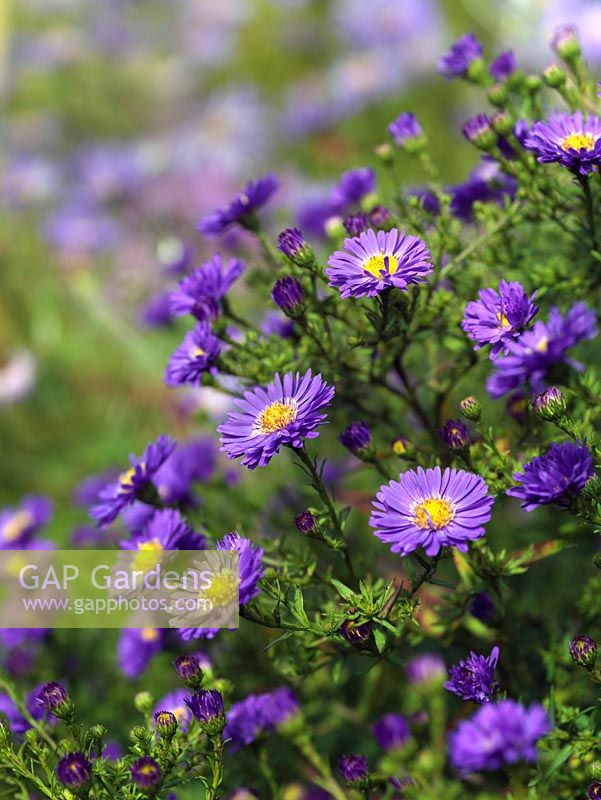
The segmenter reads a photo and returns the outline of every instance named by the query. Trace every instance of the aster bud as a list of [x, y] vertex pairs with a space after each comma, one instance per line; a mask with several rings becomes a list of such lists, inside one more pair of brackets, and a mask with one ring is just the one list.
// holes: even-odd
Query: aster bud
[[567, 24], [556, 27], [551, 43], [552, 47], [560, 57], [569, 62], [579, 58], [583, 54], [576, 27], [572, 25]]
[[345, 447], [353, 454], [361, 458], [367, 456], [370, 450], [372, 440], [370, 427], [366, 421], [356, 421], [349, 425], [338, 438], [341, 443]]
[[343, 225], [350, 237], [354, 237], [365, 231], [370, 225], [367, 214], [363, 212], [347, 215], [343, 220]]
[[315, 257], [312, 249], [300, 230], [296, 228], [290, 228], [281, 232], [278, 237], [278, 247], [289, 259], [295, 265], [301, 267], [309, 266], [314, 263]]
[[558, 89], [565, 85], [567, 78], [565, 71], [557, 64], [552, 63], [545, 67], [542, 73], [542, 77], [545, 84], [550, 87]]
[[162, 775], [160, 767], [157, 761], [149, 756], [144, 756], [132, 764], [130, 770], [133, 783], [145, 794], [153, 793], [157, 786], [161, 783]]
[[533, 94], [541, 89], [542, 85], [542, 80], [536, 75], [528, 75], [525, 80], [525, 85], [528, 91]]
[[427, 139], [419, 122], [413, 113], [403, 112], [388, 126], [388, 130], [392, 138], [396, 144], [407, 152], [413, 155], [418, 154], [424, 150], [427, 144]]
[[276, 281], [272, 290], [272, 297], [274, 301], [287, 316], [293, 319], [298, 317], [302, 313], [303, 295], [301, 284], [294, 278], [288, 276]]
[[342, 755], [339, 760], [338, 764], [341, 776], [346, 783], [355, 787], [366, 786], [368, 782], [368, 771], [367, 758], [362, 755], [351, 754], [349, 755]]
[[597, 644], [590, 636], [583, 634], [571, 640], [569, 646], [569, 651], [572, 658], [575, 663], [587, 669], [593, 669], [597, 656]]
[[391, 165], [394, 161], [394, 151], [392, 147], [389, 143], [383, 143], [376, 146], [374, 150], [374, 153], [381, 163], [385, 165]]
[[469, 443], [469, 434], [467, 428], [463, 422], [459, 420], [448, 419], [439, 433], [445, 444], [452, 450], [460, 450], [466, 447]]
[[178, 722], [176, 717], [171, 711], [157, 711], [154, 715], [155, 728], [158, 734], [168, 740], [174, 736], [178, 728]]
[[345, 620], [339, 630], [340, 634], [351, 644], [355, 647], [362, 649], [366, 646], [371, 636], [371, 629], [369, 623], [358, 623], [352, 620]]
[[189, 697], [185, 698], [185, 702], [198, 722], [203, 732], [209, 735], [219, 735], [223, 731], [226, 721], [223, 698], [220, 692], [216, 690], [201, 690]]
[[491, 118], [491, 124], [495, 132], [500, 136], [506, 137], [512, 133], [514, 125], [514, 122], [507, 111], [503, 110], [504, 111], [499, 111], [493, 114]]
[[84, 788], [88, 786], [91, 780], [92, 774], [92, 766], [88, 759], [80, 752], [74, 752], [68, 754], [61, 758], [57, 767], [56, 772], [59, 779], [63, 785], [76, 791]]
[[132, 742], [143, 750], [148, 750], [151, 742], [151, 735], [145, 726], [139, 725], [132, 728], [129, 733]]
[[60, 719], [67, 720], [73, 717], [74, 710], [72, 702], [65, 688], [61, 683], [53, 681], [46, 684], [41, 688], [36, 697], [37, 703], [41, 706], [48, 712]]
[[497, 107], [504, 107], [508, 100], [508, 91], [504, 84], [498, 83], [489, 88], [487, 93], [490, 103]]
[[137, 693], [134, 698], [134, 705], [137, 711], [143, 714], [149, 714], [153, 706], [154, 701], [152, 696], [148, 691], [143, 691]]
[[327, 236], [331, 239], [338, 239], [343, 236], [344, 236], [345, 232], [342, 219], [340, 216], [331, 216], [326, 222], [324, 227]]
[[369, 212], [369, 222], [372, 228], [386, 228], [390, 226], [392, 222], [392, 216], [388, 208], [382, 205], [377, 205]]
[[561, 390], [554, 386], [550, 386], [543, 392], [537, 395], [532, 402], [532, 409], [539, 417], [545, 420], [554, 422], [559, 420], [565, 415], [566, 409], [566, 402]]
[[497, 141], [497, 137], [491, 126], [490, 118], [484, 114], [479, 114], [463, 123], [462, 131], [467, 140], [483, 151], [489, 151], [495, 147]]
[[471, 395], [463, 399], [459, 404], [461, 412], [466, 419], [476, 422], [480, 420], [482, 410], [480, 402], [475, 396]]
[[181, 678], [185, 685], [191, 688], [200, 688], [202, 684], [204, 676], [202, 667], [198, 659], [194, 654], [179, 656], [173, 663], [177, 675]]
[[295, 516], [295, 526], [300, 533], [309, 535], [317, 532], [317, 522], [315, 516], [310, 511], [306, 510]]

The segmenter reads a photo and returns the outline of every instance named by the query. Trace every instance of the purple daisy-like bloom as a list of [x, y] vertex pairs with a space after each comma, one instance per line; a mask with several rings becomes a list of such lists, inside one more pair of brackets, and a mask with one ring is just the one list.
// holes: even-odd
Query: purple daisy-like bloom
[[143, 629], [124, 629], [121, 633], [118, 645], [118, 660], [121, 671], [128, 678], [137, 678], [141, 676], [154, 656], [162, 649], [164, 638], [164, 633], [161, 629], [153, 628], [145, 628]]
[[231, 259], [227, 265], [218, 253], [181, 280], [176, 290], [171, 293], [171, 309], [173, 314], [177, 316], [191, 314], [199, 320], [215, 319], [220, 316], [222, 309], [221, 301], [234, 283], [240, 276], [245, 268], [244, 262], [238, 259]]
[[375, 738], [378, 744], [383, 750], [388, 751], [402, 747], [409, 739], [411, 735], [410, 727], [406, 717], [396, 713], [388, 713], [381, 717], [374, 725], [372, 729]]
[[394, 228], [387, 232], [369, 229], [357, 237], [344, 239], [344, 250], [334, 252], [329, 258], [326, 273], [330, 281], [329, 285], [339, 290], [343, 298], [351, 297], [374, 296], [386, 289], [394, 287], [405, 290], [412, 284], [424, 283], [432, 270], [429, 251], [425, 243], [417, 237], [409, 235]]
[[132, 780], [137, 786], [143, 789], [152, 789], [160, 783], [162, 776], [160, 767], [156, 760], [149, 756], [143, 756], [133, 763], [130, 769]]
[[349, 783], [356, 783], [365, 780], [368, 774], [368, 766], [367, 759], [364, 755], [352, 754], [347, 755], [343, 755], [339, 758], [338, 765], [343, 780]]
[[176, 509], [161, 509], [156, 511], [140, 532], [135, 533], [131, 540], [121, 541], [120, 545], [122, 549], [131, 550], [149, 551], [155, 553], [159, 553], [165, 550], [201, 550], [206, 548], [206, 541], [204, 536], [195, 532]]
[[348, 171], [343, 174], [339, 182], [332, 191], [331, 198], [334, 205], [339, 205], [344, 207], [358, 205], [363, 198], [374, 191], [376, 183], [376, 178], [374, 170], [370, 168], [357, 168]]
[[184, 689], [178, 689], [166, 695], [155, 705], [153, 715], [161, 711], [167, 711], [172, 713], [175, 717], [182, 732], [186, 732], [190, 724], [192, 717], [192, 713], [185, 700], [188, 696], [188, 692]]
[[536, 292], [529, 296], [519, 282], [509, 282], [502, 280], [499, 285], [498, 291], [494, 289], [484, 289], [479, 292], [479, 300], [468, 302], [461, 327], [476, 344], [474, 349], [477, 350], [487, 344], [492, 344], [491, 358], [495, 358], [505, 347], [506, 342], [518, 338], [539, 311], [534, 302]]
[[468, 222], [472, 221], [474, 215], [473, 211], [474, 203], [495, 203], [502, 206], [508, 196], [511, 200], [515, 195], [517, 184], [514, 178], [503, 173], [498, 163], [489, 157], [484, 156], [475, 170], [471, 172], [468, 180], [463, 183], [451, 187], [447, 190], [452, 196], [450, 209], [453, 215], [459, 219]]
[[579, 494], [588, 480], [595, 473], [591, 452], [585, 444], [567, 442], [562, 444], [552, 443], [550, 450], [543, 455], [535, 457], [523, 467], [523, 472], [515, 473], [513, 478], [521, 484], [506, 491], [508, 495], [522, 500], [522, 507], [527, 511], [531, 511], [540, 506], [554, 503], [561, 506], [568, 506], [571, 499]]
[[447, 676], [446, 666], [443, 659], [439, 655], [431, 653], [424, 653], [415, 657], [408, 662], [406, 666], [406, 676], [410, 684], [418, 686], [423, 686], [432, 683], [441, 683]]
[[455, 665], [451, 666], [449, 672], [450, 680], [445, 683], [445, 688], [465, 700], [480, 703], [490, 702], [498, 692], [498, 685], [494, 680], [494, 671], [498, 661], [499, 648], [495, 646], [488, 657], [471, 652], [468, 658]]
[[449, 52], [442, 56], [439, 60], [437, 66], [439, 73], [448, 79], [466, 76], [469, 68], [473, 62], [481, 57], [483, 50], [482, 44], [477, 39], [474, 34], [468, 33], [452, 44]]
[[456, 730], [449, 735], [449, 751], [451, 763], [455, 768], [464, 773], [486, 770], [496, 770], [506, 765], [523, 761], [530, 762], [535, 761], [537, 757], [536, 743], [551, 730], [551, 726], [547, 715], [541, 704], [535, 703], [526, 708], [514, 700], [509, 699], [494, 703], [486, 703], [470, 718], [461, 722]]
[[516, 68], [516, 59], [513, 51], [508, 50], [499, 54], [495, 60], [489, 65], [489, 72], [491, 76], [495, 81], [500, 82], [504, 81], [513, 74]]
[[0, 509], [0, 549], [21, 549], [32, 540], [36, 532], [49, 521], [52, 515], [52, 503], [47, 497], [30, 495], [22, 498], [18, 506]]
[[98, 493], [98, 503], [92, 506], [90, 510], [90, 516], [102, 526], [110, 525], [127, 505], [131, 505], [140, 494], [149, 484], [157, 471], [172, 453], [176, 447], [176, 442], [168, 436], [160, 435], [155, 442], [149, 444], [141, 457], [130, 456], [130, 469], [120, 475], [116, 481], [112, 482]]
[[543, 390], [547, 372], [555, 365], [565, 363], [578, 370], [582, 366], [567, 357], [567, 352], [579, 342], [594, 338], [597, 334], [596, 314], [582, 302], [577, 302], [564, 315], [555, 307], [551, 309], [548, 322], [537, 321], [532, 329], [521, 334], [517, 340], [504, 342], [508, 354], [495, 360], [495, 372], [488, 378], [487, 389], [492, 398], [498, 398], [527, 384], [535, 394]]
[[244, 398], [236, 402], [242, 413], [235, 412], [229, 415], [225, 423], [217, 429], [221, 436], [222, 451], [231, 459], [242, 457], [242, 463], [250, 469], [260, 466], [266, 466], [282, 445], [301, 447], [304, 439], [318, 437], [317, 427], [324, 422], [326, 415], [321, 412], [332, 400], [336, 389], [324, 382], [320, 375], [313, 376], [310, 370], [303, 375], [288, 373], [281, 377], [278, 373], [274, 377], [274, 381], [264, 388], [259, 387], [244, 393]]
[[593, 171], [601, 162], [601, 119], [592, 115], [585, 119], [580, 111], [573, 114], [559, 114], [551, 116], [547, 121], [538, 121], [530, 129], [522, 143], [525, 148], [533, 152], [540, 163], [558, 163], [577, 174], [586, 175]]
[[391, 123], [388, 126], [388, 131], [393, 140], [399, 145], [403, 145], [409, 140], [418, 138], [423, 135], [423, 130], [420, 124], [414, 114], [409, 112], [403, 112]]
[[207, 436], [192, 439], [179, 445], [156, 472], [153, 481], [160, 496], [164, 503], [169, 505], [178, 504], [189, 505], [195, 503], [191, 489], [193, 482], [208, 482], [213, 476], [216, 468], [217, 452], [216, 441], [211, 437]]
[[444, 473], [439, 466], [424, 471], [421, 467], [400, 474], [399, 479], [381, 487], [374, 502], [370, 523], [377, 538], [391, 545], [391, 551], [406, 556], [422, 546], [428, 556], [437, 555], [443, 546], [453, 546], [466, 553], [469, 543], [485, 535], [485, 525], [490, 519], [493, 499], [484, 480], [477, 475], [461, 470], [445, 468]]
[[92, 767], [88, 759], [80, 752], [74, 752], [66, 755], [60, 760], [56, 770], [57, 775], [59, 779], [65, 786], [76, 789], [85, 786], [91, 780], [92, 772]]
[[204, 217], [199, 221], [197, 227], [200, 232], [207, 236], [214, 236], [220, 234], [233, 224], [238, 223], [246, 227], [255, 228], [254, 214], [257, 210], [266, 204], [278, 188], [279, 184], [277, 177], [272, 174], [249, 181], [244, 190], [235, 196], [227, 205]]
[[[238, 601], [240, 605], [244, 605], [259, 594], [259, 583], [264, 573], [263, 560], [264, 550], [234, 531], [225, 535], [216, 545], [217, 550], [238, 552]], [[199, 638], [212, 638], [219, 632], [219, 628], [183, 628], [178, 632], [183, 640], [187, 640]]]
[[231, 739], [232, 746], [237, 749], [241, 746], [250, 744], [260, 735], [265, 732], [270, 732], [277, 726], [284, 724], [299, 711], [299, 704], [293, 692], [287, 687], [281, 687], [273, 691], [258, 695], [252, 693], [243, 700], [233, 704], [227, 714], [227, 723], [223, 733], [224, 739]]
[[199, 387], [204, 373], [215, 374], [217, 370], [215, 364], [222, 349], [219, 340], [212, 332], [209, 323], [205, 321], [199, 321], [193, 329], [186, 334], [181, 344], [172, 354], [166, 367], [164, 379], [166, 384], [171, 387], [181, 386], [187, 384]]

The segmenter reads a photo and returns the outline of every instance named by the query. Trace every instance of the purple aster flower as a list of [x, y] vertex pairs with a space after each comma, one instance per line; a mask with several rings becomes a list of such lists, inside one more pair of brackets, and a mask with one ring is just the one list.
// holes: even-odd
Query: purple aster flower
[[316, 518], [309, 510], [301, 512], [295, 516], [294, 522], [296, 527], [299, 532], [305, 534], [313, 532], [316, 530]]
[[92, 774], [92, 766], [86, 757], [80, 752], [74, 752], [66, 755], [60, 760], [56, 770], [57, 776], [63, 785], [75, 789], [81, 788], [90, 782]]
[[156, 760], [149, 756], [143, 756], [133, 763], [130, 769], [133, 782], [142, 789], [150, 789], [155, 787], [160, 783], [162, 776], [160, 767]]
[[386, 751], [390, 751], [402, 747], [409, 740], [411, 733], [409, 723], [405, 717], [396, 713], [388, 713], [381, 717], [374, 725], [372, 730], [379, 747]]
[[[259, 583], [264, 573], [263, 560], [264, 550], [253, 544], [250, 540], [240, 536], [237, 532], [232, 532], [225, 535], [216, 545], [217, 550], [238, 552], [238, 570], [237, 583], [238, 601], [240, 605], [244, 605], [259, 594]], [[198, 638], [213, 638], [220, 629], [210, 628], [182, 628], [179, 632], [182, 639], [186, 640]]]
[[466, 182], [449, 188], [448, 191], [451, 195], [451, 211], [454, 216], [469, 223], [473, 219], [473, 207], [475, 202], [503, 204], [508, 196], [511, 200], [515, 195], [517, 184], [514, 178], [503, 173], [499, 164], [485, 155], [479, 165], [470, 175]]
[[171, 292], [160, 292], [147, 300], [142, 310], [141, 317], [142, 324], [150, 328], [155, 328], [168, 327], [171, 323], [173, 319], [173, 314], [171, 306]]
[[524, 332], [516, 341], [506, 341], [505, 345], [508, 355], [495, 359], [495, 371], [487, 380], [487, 389], [492, 398], [496, 398], [527, 385], [535, 392], [543, 391], [546, 374], [553, 366], [565, 363], [578, 370], [582, 367], [567, 356], [567, 351], [581, 341], [594, 338], [597, 334], [596, 314], [582, 302], [577, 302], [564, 315], [555, 307], [551, 309], [548, 322], [537, 321], [531, 330]]
[[286, 339], [292, 338], [295, 334], [296, 329], [293, 321], [283, 316], [280, 312], [275, 311], [271, 311], [266, 313], [261, 326], [262, 333], [268, 336], [277, 336]]
[[311, 263], [314, 259], [314, 257], [312, 249], [305, 239], [301, 231], [297, 228], [289, 228], [281, 232], [278, 237], [278, 247], [282, 253], [288, 257], [292, 263], [298, 266], [305, 266]]
[[275, 284], [272, 290], [272, 297], [274, 301], [287, 316], [293, 317], [297, 315], [301, 308], [303, 300], [303, 292], [300, 282], [294, 278], [287, 276], [278, 280]]
[[451, 666], [449, 672], [450, 680], [445, 683], [445, 688], [465, 700], [480, 703], [488, 702], [493, 700], [498, 691], [498, 685], [494, 680], [494, 671], [498, 661], [499, 648], [495, 646], [488, 657], [471, 652], [468, 658], [455, 665]]
[[166, 695], [155, 705], [154, 712], [155, 714], [160, 711], [167, 711], [172, 713], [175, 717], [182, 732], [186, 732], [192, 718], [192, 713], [185, 700], [189, 693], [184, 689], [178, 689]]
[[523, 467], [523, 472], [515, 473], [513, 478], [521, 484], [506, 491], [508, 495], [522, 500], [522, 508], [529, 512], [540, 506], [553, 503], [567, 507], [572, 499], [579, 494], [588, 480], [595, 472], [591, 452], [585, 444], [567, 442], [562, 444], [552, 443], [550, 450], [543, 455], [535, 457]]
[[217, 253], [212, 258], [183, 278], [180, 282], [177, 289], [171, 294], [171, 309], [174, 315], [179, 316], [191, 314], [200, 321], [208, 319], [215, 319], [220, 316], [222, 309], [221, 301], [236, 280], [240, 277], [245, 267], [244, 263], [238, 259], [231, 259], [227, 265], [222, 259], [221, 255]]
[[145, 628], [143, 629], [124, 629], [121, 633], [118, 644], [118, 656], [119, 666], [123, 674], [129, 678], [138, 678], [143, 674], [152, 658], [163, 648], [164, 633], [161, 629], [153, 628]]
[[65, 688], [61, 683], [54, 681], [43, 685], [36, 696], [37, 703], [45, 710], [56, 715], [56, 712], [61, 712], [67, 708], [69, 704], [69, 697]]
[[360, 455], [366, 451], [370, 446], [371, 442], [371, 432], [369, 424], [364, 421], [356, 421], [349, 425], [338, 438], [342, 445], [355, 455]]
[[374, 170], [370, 168], [357, 168], [346, 172], [342, 175], [338, 184], [334, 187], [331, 197], [333, 203], [344, 207], [349, 206], [358, 205], [364, 197], [372, 193], [375, 188], [376, 178]]
[[449, 52], [442, 56], [439, 60], [437, 66], [439, 73], [448, 79], [459, 77], [465, 77], [471, 64], [482, 56], [483, 49], [482, 45], [472, 33], [468, 33], [452, 44]]
[[444, 661], [439, 655], [430, 653], [425, 653], [417, 656], [410, 660], [406, 666], [406, 676], [410, 684], [418, 686], [423, 686], [435, 683], [442, 683], [447, 676], [446, 667]]
[[283, 378], [276, 374], [273, 382], [264, 388], [258, 387], [245, 393], [244, 398], [236, 402], [242, 413], [230, 413], [225, 423], [218, 428], [221, 438], [222, 450], [230, 459], [243, 457], [242, 463], [250, 469], [260, 466], [266, 466], [282, 445], [301, 447], [305, 438], [314, 438], [318, 436], [316, 428], [324, 422], [326, 415], [320, 412], [332, 401], [335, 389], [324, 382], [320, 375], [313, 376], [310, 369], [305, 375], [287, 373]]
[[395, 287], [405, 291], [410, 284], [423, 283], [432, 269], [429, 250], [422, 240], [393, 228], [389, 232], [369, 230], [352, 239], [345, 239], [342, 251], [336, 251], [329, 258], [326, 273], [330, 281], [329, 285], [339, 289], [343, 298], [350, 297], [374, 296], [386, 289]]
[[495, 613], [495, 606], [493, 601], [488, 592], [485, 591], [475, 594], [470, 603], [469, 610], [472, 615], [483, 622], [489, 622], [493, 617]]
[[185, 702], [195, 718], [200, 722], [206, 723], [225, 716], [223, 698], [220, 692], [216, 690], [201, 690], [186, 698]]
[[589, 800], [601, 800], [601, 781], [594, 781], [588, 786], [587, 793]]
[[52, 503], [48, 498], [41, 496], [29, 495], [22, 498], [17, 507], [7, 507], [0, 509], [0, 549], [22, 549], [27, 543], [31, 541], [38, 530], [49, 521], [52, 515]]
[[499, 289], [484, 289], [479, 292], [479, 300], [469, 302], [466, 307], [462, 327], [471, 339], [477, 343], [474, 349], [477, 350], [486, 344], [492, 344], [491, 358], [496, 357], [504, 348], [508, 340], [516, 339], [527, 327], [538, 311], [538, 307], [534, 303], [535, 293], [529, 296], [520, 283], [502, 280], [499, 285]]
[[469, 434], [466, 425], [460, 420], [449, 419], [445, 423], [440, 432], [440, 434], [445, 444], [452, 450], [459, 450], [465, 447], [469, 444]]
[[414, 114], [407, 112], [402, 112], [388, 127], [388, 131], [393, 140], [399, 145], [403, 145], [409, 140], [419, 138], [423, 136], [423, 131], [421, 126]]
[[180, 504], [187, 505], [195, 503], [191, 490], [193, 482], [208, 482], [213, 477], [216, 467], [217, 449], [215, 440], [211, 437], [198, 437], [178, 445], [178, 446], [155, 474], [153, 481], [160, 497], [166, 505]]
[[367, 758], [364, 755], [350, 754], [341, 756], [338, 762], [340, 773], [344, 781], [348, 783], [358, 783], [363, 781], [367, 778], [368, 770]]
[[484, 525], [490, 520], [493, 499], [484, 480], [477, 475], [461, 470], [446, 468], [443, 473], [439, 466], [424, 471], [421, 467], [400, 474], [399, 479], [381, 487], [374, 502], [370, 523], [375, 530], [376, 537], [391, 545], [391, 551], [405, 556], [422, 546], [428, 556], [437, 555], [443, 546], [454, 546], [463, 552], [467, 551], [468, 543], [485, 535]]
[[585, 119], [580, 111], [573, 114], [559, 114], [551, 116], [547, 121], [538, 121], [530, 129], [522, 143], [525, 148], [533, 152], [540, 163], [559, 163], [574, 173], [585, 176], [601, 163], [601, 119], [592, 115]]
[[243, 700], [233, 704], [227, 714], [227, 722], [224, 732], [224, 739], [231, 739], [232, 746], [237, 749], [241, 746], [250, 744], [263, 733], [269, 733], [277, 726], [284, 724], [299, 711], [298, 701], [292, 691], [286, 687], [281, 687], [273, 691], [259, 695], [251, 694]]
[[130, 469], [120, 475], [116, 481], [112, 482], [98, 493], [98, 503], [92, 506], [89, 515], [103, 527], [112, 523], [123, 509], [134, 502], [151, 482], [154, 475], [175, 449], [177, 443], [168, 436], [162, 435], [157, 438], [156, 442], [148, 444], [141, 458], [130, 454]]
[[347, 215], [343, 220], [343, 225], [350, 237], [355, 237], [362, 233], [371, 227], [370, 221], [367, 214], [363, 212], [356, 213]]
[[330, 198], [307, 201], [298, 211], [298, 221], [301, 228], [311, 234], [320, 237], [325, 236], [328, 223], [332, 220], [341, 217], [345, 212], [344, 206]]
[[166, 367], [164, 379], [166, 384], [171, 387], [181, 386], [187, 384], [199, 386], [205, 373], [214, 374], [218, 371], [215, 365], [221, 350], [221, 346], [217, 337], [213, 335], [209, 322], [201, 321], [195, 325], [194, 329], [186, 334], [181, 344], [172, 354]]
[[255, 212], [266, 204], [278, 188], [279, 183], [275, 175], [270, 174], [249, 182], [243, 191], [237, 195], [225, 206], [200, 220], [197, 227], [200, 232], [207, 236], [214, 236], [221, 233], [234, 223], [238, 223], [250, 229], [256, 229]]
[[145, 551], [157, 554], [166, 550], [201, 550], [206, 548], [206, 541], [204, 536], [193, 531], [178, 511], [174, 509], [161, 509], [155, 511], [150, 519], [139, 532], [135, 533], [131, 540], [120, 541], [121, 549]]
[[596, 642], [590, 636], [585, 634], [581, 634], [572, 639], [569, 644], [569, 649], [570, 655], [575, 663], [588, 669], [592, 669], [596, 662], [598, 650]]
[[551, 726], [546, 713], [540, 704], [535, 703], [526, 708], [514, 700], [509, 699], [494, 703], [486, 703], [469, 719], [462, 721], [449, 737], [449, 750], [451, 763], [455, 768], [464, 773], [486, 770], [497, 770], [506, 765], [523, 761], [530, 762], [535, 761], [537, 756], [536, 743], [551, 730]]
[[516, 60], [513, 51], [508, 50], [499, 54], [495, 60], [489, 65], [489, 72], [491, 76], [495, 81], [500, 82], [505, 81], [516, 70]]
[[110, 250], [119, 242], [121, 231], [116, 221], [109, 216], [101, 212], [98, 206], [86, 199], [77, 198], [56, 211], [48, 218], [44, 230], [44, 234], [49, 243], [66, 256], [75, 258], [93, 256]]

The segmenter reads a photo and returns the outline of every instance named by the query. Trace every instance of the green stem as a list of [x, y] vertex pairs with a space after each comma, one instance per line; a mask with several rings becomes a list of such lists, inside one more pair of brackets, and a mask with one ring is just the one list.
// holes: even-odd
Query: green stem
[[210, 737], [211, 744], [213, 749], [212, 772], [212, 778], [211, 785], [207, 793], [207, 800], [217, 800], [219, 797], [219, 790], [223, 781], [224, 773], [223, 750], [223, 742], [221, 734]]
[[592, 247], [593, 251], [598, 249], [596, 230], [593, 199], [588, 176], [577, 175], [577, 177], [583, 192], [585, 204], [585, 208], [589, 230], [591, 238]]

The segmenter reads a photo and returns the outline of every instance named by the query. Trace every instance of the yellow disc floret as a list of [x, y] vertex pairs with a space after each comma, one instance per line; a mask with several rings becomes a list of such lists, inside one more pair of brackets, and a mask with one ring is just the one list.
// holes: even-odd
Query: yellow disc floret
[[134, 557], [133, 562], [133, 568], [139, 570], [146, 572], [155, 567], [160, 561], [164, 547], [158, 539], [155, 538], [148, 541], [139, 542], [137, 546], [138, 551]]
[[455, 511], [451, 502], [443, 498], [427, 498], [413, 508], [413, 520], [414, 524], [423, 529], [433, 529], [438, 530], [449, 524], [453, 519], [455, 515]]
[[383, 253], [380, 254], [372, 255], [363, 263], [363, 269], [374, 277], [378, 278], [383, 271], [391, 275], [395, 274], [398, 268], [398, 261], [394, 255], [386, 255]]
[[141, 639], [145, 642], [152, 642], [156, 641], [159, 637], [159, 633], [157, 629], [153, 628], [145, 628], [141, 630]]
[[265, 434], [269, 434], [284, 429], [297, 418], [297, 406], [289, 402], [276, 401], [263, 409], [257, 420], [257, 428], [260, 433]]
[[15, 513], [5, 524], [2, 529], [2, 537], [5, 542], [13, 542], [17, 540], [34, 521], [33, 515], [28, 510], [20, 510]]
[[211, 602], [213, 608], [227, 606], [238, 599], [239, 585], [239, 578], [237, 572], [226, 569], [220, 573], [213, 575], [211, 579], [211, 585], [201, 593], [201, 598]]
[[598, 137], [594, 136], [592, 133], [584, 132], [574, 132], [565, 137], [562, 141], [560, 146], [565, 151], [574, 150], [578, 151], [582, 149], [590, 151], [594, 149]]

